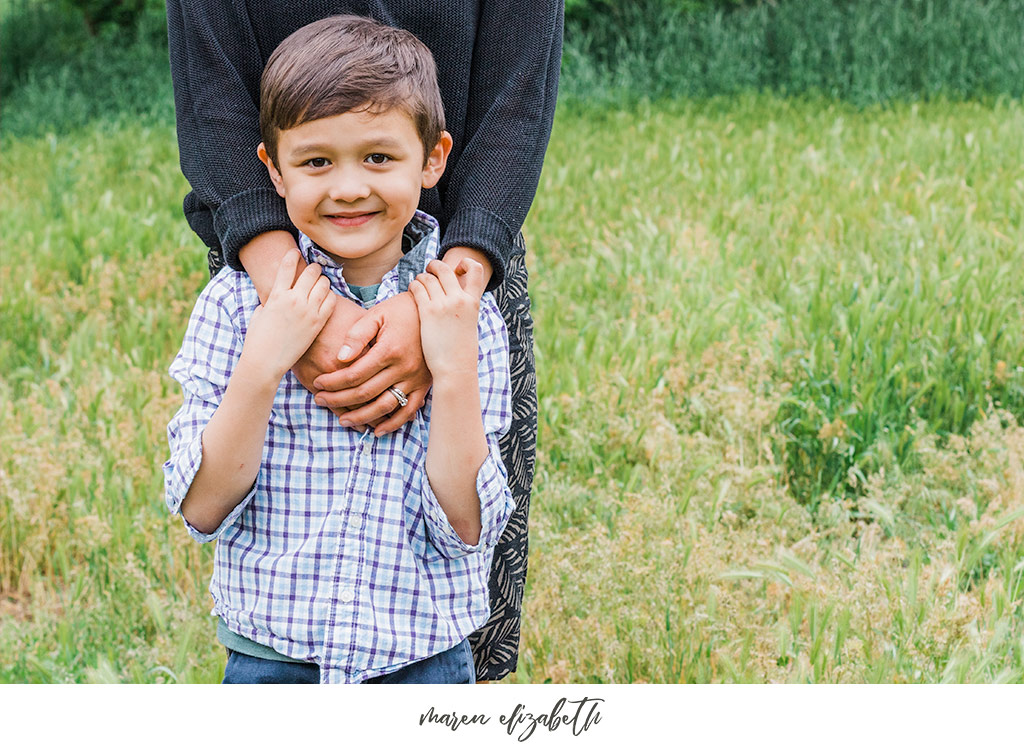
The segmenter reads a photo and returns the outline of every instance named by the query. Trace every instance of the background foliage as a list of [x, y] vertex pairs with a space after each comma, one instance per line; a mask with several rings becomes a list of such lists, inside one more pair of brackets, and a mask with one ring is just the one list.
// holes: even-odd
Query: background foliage
[[[824, 95], [861, 105], [940, 96], [956, 99], [1024, 94], [1024, 0], [778, 0], [772, 3], [740, 0], [567, 0], [562, 98], [621, 106], [644, 100], [707, 97], [750, 91], [768, 91], [783, 95]], [[120, 114], [166, 122], [173, 117], [162, 3], [158, 0], [4, 0], [0, 5], [0, 95], [4, 96], [3, 129], [10, 134], [30, 134], [77, 127], [91, 120]]]
[[[54, 0], [0, 0], [0, 95], [3, 99], [0, 126], [5, 134], [16, 135], [64, 133], [96, 120], [127, 118], [166, 123], [173, 122], [173, 102], [167, 56], [166, 26], [163, 3], [149, 0], [128, 3], [121, 12], [98, 16], [88, 21], [81, 8]], [[97, 3], [95, 12], [120, 3]]]
[[672, 2], [649, 0], [639, 3], [608, 4], [592, 2], [567, 21], [564, 91], [576, 97], [621, 102], [643, 98], [704, 97], [750, 90], [767, 90], [784, 94], [821, 93], [863, 105], [902, 99], [916, 99], [941, 94], [958, 98], [1002, 94], [1018, 97], [1024, 92], [1024, 0], [790, 0], [740, 7], [725, 2], [707, 3], [694, 11]]
[[[1017, 271], [1024, 267], [1024, 114], [1020, 106], [1024, 0], [861, 0], [765, 3], [569, 0], [560, 109], [537, 201], [528, 221], [540, 384], [540, 438], [520, 681], [1024, 681], [1024, 306]], [[0, 282], [0, 681], [216, 681], [223, 663], [207, 611], [211, 549], [194, 546], [162, 508], [159, 466], [166, 454], [164, 427], [180, 397], [165, 372], [205, 273], [204, 255], [183, 220], [162, 4], [0, 0], [2, 69]]]
[[[1015, 271], [1024, 267], [1024, 111], [1017, 102], [904, 104], [860, 110], [846, 104], [749, 96], [615, 110], [562, 107], [527, 232], [537, 338], [540, 426], [522, 655], [515, 681], [1021, 681], [1024, 672], [1024, 430], [1002, 403], [1024, 374], [1024, 300]], [[62, 136], [3, 137], [0, 281], [0, 681], [217, 682], [225, 660], [208, 613], [212, 548], [194, 544], [163, 506], [161, 464], [167, 454], [165, 426], [181, 397], [166, 371], [197, 293], [206, 281], [205, 255], [180, 214], [185, 184], [178, 169], [173, 126], [103, 121]]]

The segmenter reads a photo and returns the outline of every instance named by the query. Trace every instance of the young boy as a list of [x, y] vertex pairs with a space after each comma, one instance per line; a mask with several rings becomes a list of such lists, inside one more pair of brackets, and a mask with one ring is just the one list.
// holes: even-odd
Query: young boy
[[[437, 259], [437, 222], [416, 209], [421, 189], [438, 183], [450, 148], [431, 54], [413, 35], [357, 17], [339, 16], [312, 23], [284, 40], [269, 60], [261, 82], [261, 136], [258, 152], [301, 235], [298, 244], [309, 266], [296, 278], [298, 254], [285, 259], [264, 307], [246, 274], [224, 268], [200, 295], [171, 373], [183, 386], [184, 403], [168, 427], [171, 455], [165, 466], [167, 504], [198, 541], [218, 540], [211, 586], [219, 637], [230, 652], [224, 682], [473, 682], [475, 676], [467, 636], [487, 619], [490, 554], [514, 506], [497, 446], [511, 419], [506, 333], [492, 296], [483, 294], [483, 269], [471, 259], [453, 269]], [[399, 431], [380, 437], [341, 426], [287, 370], [310, 344], [331, 312], [330, 289], [370, 306], [407, 288], [417, 302], [424, 356], [434, 380], [429, 398], [414, 420]]]

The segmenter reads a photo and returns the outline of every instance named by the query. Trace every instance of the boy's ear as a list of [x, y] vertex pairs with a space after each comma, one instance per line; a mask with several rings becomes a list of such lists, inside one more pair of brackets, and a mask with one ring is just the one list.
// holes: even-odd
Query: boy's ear
[[271, 180], [280, 196], [284, 199], [285, 193], [283, 179], [266, 150], [264, 143], [262, 142], [258, 145], [257, 152], [259, 159], [266, 165]]
[[450, 132], [442, 131], [438, 141], [427, 157], [423, 172], [422, 187], [430, 189], [435, 186], [444, 172], [448, 156], [452, 148], [453, 142]]

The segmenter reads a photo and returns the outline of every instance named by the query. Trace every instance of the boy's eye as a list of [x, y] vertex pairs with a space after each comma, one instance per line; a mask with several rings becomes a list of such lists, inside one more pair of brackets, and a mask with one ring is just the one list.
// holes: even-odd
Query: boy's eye
[[306, 162], [307, 165], [314, 168], [322, 168], [327, 166], [330, 162], [325, 158], [320, 157], [316, 157], [308, 160]]
[[367, 160], [373, 164], [378, 165], [386, 164], [391, 158], [387, 155], [380, 153], [373, 153], [368, 156]]

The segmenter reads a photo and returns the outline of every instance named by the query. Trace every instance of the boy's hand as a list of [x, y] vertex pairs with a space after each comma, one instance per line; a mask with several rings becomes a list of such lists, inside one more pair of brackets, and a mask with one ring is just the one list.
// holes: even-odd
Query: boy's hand
[[429, 263], [426, 272], [419, 275], [409, 286], [419, 311], [422, 348], [426, 363], [437, 383], [453, 375], [470, 372], [475, 376], [477, 371], [479, 302], [486, 284], [482, 265], [475, 260], [463, 258], [454, 270], [446, 262], [434, 260]]
[[316, 264], [308, 265], [296, 280], [295, 274], [299, 256], [298, 251], [289, 251], [281, 260], [273, 286], [265, 304], [258, 307], [250, 320], [241, 357], [250, 367], [278, 382], [308, 348], [329, 318], [334, 305], [329, 280], [320, 274], [321, 268]]

